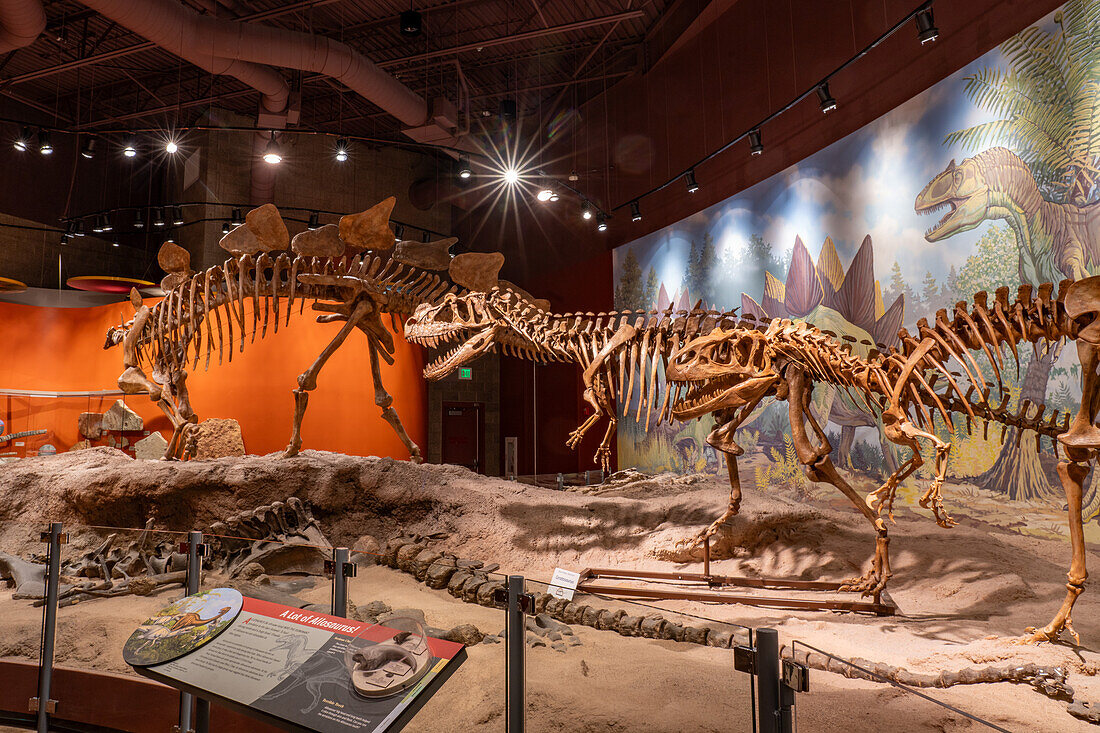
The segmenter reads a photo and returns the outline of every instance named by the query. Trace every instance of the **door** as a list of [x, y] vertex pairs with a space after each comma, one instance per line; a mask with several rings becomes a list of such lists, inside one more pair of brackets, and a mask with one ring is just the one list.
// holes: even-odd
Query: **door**
[[484, 469], [484, 441], [481, 403], [460, 403], [444, 402], [443, 407], [442, 430], [442, 462], [466, 467], [475, 472], [482, 473]]

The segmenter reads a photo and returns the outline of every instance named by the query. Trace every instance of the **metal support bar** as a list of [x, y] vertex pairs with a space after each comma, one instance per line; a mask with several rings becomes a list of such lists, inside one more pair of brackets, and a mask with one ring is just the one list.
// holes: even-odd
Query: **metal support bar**
[[48, 534], [43, 534], [43, 539], [48, 542], [46, 582], [46, 600], [44, 611], [41, 654], [39, 668], [38, 697], [31, 701], [32, 707], [36, 707], [37, 715], [37, 732], [48, 733], [48, 716], [55, 711], [56, 700], [51, 699], [52, 670], [54, 659], [56, 620], [58, 602], [59, 580], [60, 547], [64, 539], [61, 522], [52, 522]]
[[[186, 595], [193, 595], [199, 591], [201, 582], [201, 559], [205, 554], [202, 531], [189, 531], [188, 536], [188, 541], [181, 546], [181, 551], [186, 551], [187, 561]], [[179, 719], [177, 730], [181, 733], [192, 733], [192, 708], [194, 700], [193, 696], [188, 693], [180, 692]]]
[[506, 733], [523, 733], [525, 724], [525, 615], [522, 600], [525, 585], [524, 576], [512, 575], [507, 578], [506, 647]]
[[333, 582], [332, 592], [331, 615], [343, 618], [347, 618], [347, 578], [354, 575], [354, 566], [349, 561], [349, 549], [345, 547], [333, 548], [332, 573]]
[[761, 628], [756, 631], [755, 671], [758, 679], [757, 694], [760, 728], [760, 733], [789, 733], [790, 728], [783, 729], [780, 712], [780, 663], [778, 633], [775, 629]]
[[210, 733], [210, 701], [203, 698], [196, 698], [196, 704], [195, 727], [195, 733]]

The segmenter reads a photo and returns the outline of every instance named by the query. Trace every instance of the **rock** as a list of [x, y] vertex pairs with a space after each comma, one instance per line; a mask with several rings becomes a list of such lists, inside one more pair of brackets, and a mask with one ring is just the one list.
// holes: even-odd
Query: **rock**
[[452, 628], [442, 637], [447, 640], [468, 645], [472, 645], [480, 643], [485, 636], [477, 627], [471, 624], [461, 624]]
[[410, 618], [427, 627], [424, 611], [420, 609], [408, 608], [399, 608], [386, 613], [379, 614], [378, 619], [379, 623], [385, 623], [394, 619], [405, 618]]
[[342, 216], [339, 222], [339, 238], [353, 251], [371, 250], [379, 251], [392, 248], [395, 243], [395, 238], [388, 222], [396, 201], [395, 197], [390, 197], [366, 211]]
[[470, 290], [485, 292], [497, 286], [499, 273], [504, 263], [504, 255], [498, 252], [490, 253], [468, 252], [457, 255], [452, 259], [448, 269], [451, 279], [457, 284]]
[[157, 261], [162, 270], [168, 273], [186, 273], [190, 271], [190, 255], [189, 251], [177, 244], [171, 241], [166, 241], [161, 246], [158, 252]]
[[101, 426], [102, 431], [139, 431], [143, 429], [143, 419], [125, 404], [120, 398], [102, 417]]
[[563, 637], [561, 633], [556, 631], [549, 631], [546, 636], [552, 641], [561, 641]]
[[359, 615], [363, 618], [359, 620], [369, 620], [376, 623], [380, 616], [390, 613], [392, 609], [389, 605], [381, 601], [376, 600], [368, 603], [364, 606], [358, 608]]
[[641, 624], [643, 620], [642, 617], [625, 615], [619, 619], [617, 631], [624, 636], [639, 636]]
[[643, 619], [640, 628], [640, 632], [642, 636], [649, 638], [660, 638], [660, 634], [667, 622], [665, 619], [659, 616], [648, 616]]
[[439, 271], [448, 269], [451, 259], [448, 249], [459, 240], [453, 237], [432, 242], [399, 241], [391, 258], [401, 263], [414, 266], [422, 269]]
[[535, 598], [534, 606], [535, 614], [544, 613], [547, 602], [554, 597], [546, 593], [534, 593], [534, 600]]
[[597, 624], [596, 628], [603, 630], [613, 630], [617, 628], [620, 618], [625, 615], [624, 611], [620, 610], [612, 612], [606, 609], [602, 609], [597, 618]]
[[487, 635], [482, 639], [482, 643], [489, 644], [493, 644], [500, 643], [501, 639], [499, 636], [493, 635]]
[[232, 456], [245, 456], [245, 449], [239, 423], [234, 419], [224, 419], [212, 418], [199, 423], [195, 433], [196, 447], [195, 460], [209, 460]]
[[265, 575], [265, 569], [259, 562], [250, 562], [243, 566], [236, 574], [236, 578], [243, 582], [256, 582], [259, 577]]
[[400, 548], [413, 542], [412, 538], [404, 537], [397, 537], [389, 540], [383, 551], [380, 559], [382, 564], [386, 565], [393, 568], [397, 568], [396, 555]]
[[545, 615], [556, 617], [560, 615], [562, 610], [568, 602], [563, 599], [552, 597], [547, 601], [545, 608]]
[[500, 588], [504, 588], [504, 584], [500, 581], [488, 581], [480, 586], [477, 590], [476, 597], [478, 604], [483, 606], [490, 607], [495, 605], [495, 591]]
[[701, 645], [705, 645], [710, 628], [702, 627], [685, 626], [683, 641]]
[[305, 230], [294, 236], [290, 244], [292, 251], [303, 256], [338, 258], [344, 254], [345, 246], [339, 236], [339, 227], [334, 224], [329, 224], [314, 230]]
[[254, 254], [261, 251], [262, 247], [257, 237], [247, 225], [241, 224], [223, 236], [219, 242], [220, 247], [236, 257], [246, 254]]
[[568, 646], [579, 646], [583, 643], [575, 636], [565, 636], [563, 642]]
[[425, 549], [413, 559], [413, 572], [416, 578], [421, 581], [425, 580], [428, 571], [434, 564], [444, 562], [442, 553], [431, 549]]
[[440, 589], [447, 587], [450, 579], [456, 572], [457, 569], [440, 561], [432, 565], [427, 572], [424, 581], [429, 588]]
[[578, 620], [579, 623], [589, 627], [596, 628], [600, 611], [602, 610], [588, 605]]
[[102, 413], [86, 412], [79, 415], [78, 420], [78, 427], [80, 435], [91, 440], [96, 440], [102, 435]]
[[91, 444], [89, 440], [80, 440], [72, 445], [68, 451], [73, 451], [84, 450], [90, 448]]
[[734, 630], [727, 628], [711, 628], [707, 636], [706, 641], [707, 646], [722, 648], [730, 648], [734, 638]]
[[148, 436], [136, 442], [134, 446], [135, 458], [146, 460], [158, 460], [162, 459], [168, 446], [168, 442], [159, 431], [154, 431]]
[[483, 567], [484, 563], [476, 560], [463, 559], [459, 559], [455, 562], [458, 568], [463, 569], [475, 570]]
[[473, 575], [465, 570], [458, 569], [451, 577], [448, 582], [447, 587], [448, 592], [453, 596], [457, 597], [461, 597], [464, 585]]
[[466, 582], [462, 589], [462, 599], [468, 602], [477, 603], [478, 593], [481, 586], [489, 583], [486, 577], [474, 573]]
[[496, 563], [492, 563], [487, 565], [484, 565], [480, 568], [481, 572], [488, 574], [495, 572], [500, 568], [500, 565]]
[[157, 585], [155, 581], [147, 577], [138, 576], [131, 578], [127, 586], [133, 595], [146, 596], [150, 595], [157, 590]]
[[415, 559], [420, 553], [426, 549], [421, 545], [415, 543], [411, 543], [403, 546], [397, 551], [396, 560], [396, 567], [401, 570], [411, 574], [416, 571], [413, 564]]
[[532, 648], [541, 647], [546, 647], [547, 645], [545, 641], [539, 638], [527, 638], [527, 645]]
[[559, 641], [555, 641], [551, 643], [551, 648], [557, 651], [564, 653], [566, 650], [566, 645]]
[[275, 204], [267, 203], [248, 212], [245, 218], [245, 224], [254, 234], [261, 250], [266, 252], [287, 250], [289, 243], [289, 232]]

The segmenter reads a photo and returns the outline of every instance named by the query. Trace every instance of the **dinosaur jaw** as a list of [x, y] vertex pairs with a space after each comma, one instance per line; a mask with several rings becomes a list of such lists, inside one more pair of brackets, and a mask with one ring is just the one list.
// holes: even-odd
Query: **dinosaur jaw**
[[445, 343], [461, 337], [461, 342], [430, 363], [424, 368], [423, 375], [428, 381], [436, 381], [449, 375], [459, 368], [473, 361], [489, 350], [495, 343], [495, 338], [498, 327], [494, 324], [479, 330], [467, 325], [451, 329], [444, 335], [425, 336], [423, 340], [411, 339], [424, 346], [434, 346], [441, 342]]
[[740, 375], [730, 375], [686, 383], [688, 387], [687, 392], [675, 402], [671, 410], [673, 417], [680, 421], [686, 421], [726, 407], [734, 406], [740, 401], [737, 394], [738, 388], [744, 381]]
[[960, 210], [960, 204], [966, 200], [948, 197], [925, 205], [916, 207], [916, 212], [922, 215], [931, 214], [939, 211], [946, 207], [947, 211], [936, 223], [925, 232], [925, 239], [930, 242], [938, 241], [949, 236], [957, 231], [957, 226], [953, 219]]

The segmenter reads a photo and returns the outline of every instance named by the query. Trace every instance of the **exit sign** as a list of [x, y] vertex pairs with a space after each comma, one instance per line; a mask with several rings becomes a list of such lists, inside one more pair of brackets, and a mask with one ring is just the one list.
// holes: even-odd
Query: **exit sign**
[[466, 380], [472, 380], [472, 369], [468, 367], [461, 367], [459, 370], [459, 379]]

